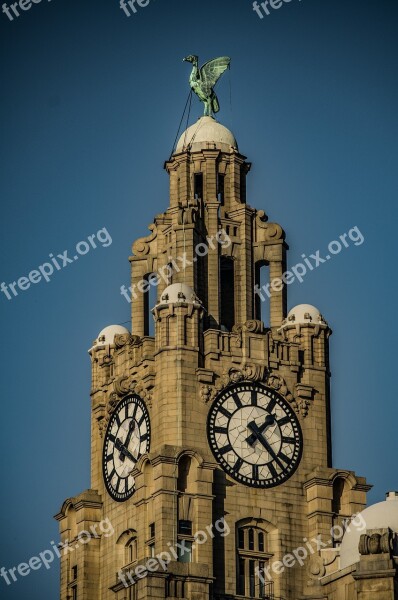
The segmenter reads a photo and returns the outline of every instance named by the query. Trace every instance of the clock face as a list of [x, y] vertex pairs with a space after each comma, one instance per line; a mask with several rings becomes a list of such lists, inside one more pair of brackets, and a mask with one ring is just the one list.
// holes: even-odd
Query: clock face
[[225, 471], [238, 482], [250, 486], [262, 488], [271, 488], [284, 482], [293, 474], [300, 462], [302, 451], [302, 435], [299, 423], [293, 410], [284, 398], [275, 391], [262, 385], [243, 382], [225, 389], [216, 399], [210, 411], [208, 421], [208, 436], [211, 449], [216, 459]]
[[106, 431], [103, 452], [103, 472], [105, 484], [108, 492], [115, 501], [123, 501], [131, 497], [135, 490], [135, 482], [132, 473], [139, 458], [149, 451], [150, 439], [150, 424], [148, 412], [144, 403], [137, 395], [125, 399], [120, 402], [111, 417]]

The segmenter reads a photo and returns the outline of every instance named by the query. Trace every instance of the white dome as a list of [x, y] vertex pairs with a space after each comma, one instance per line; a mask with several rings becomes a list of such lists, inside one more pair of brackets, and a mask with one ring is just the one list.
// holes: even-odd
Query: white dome
[[124, 334], [128, 334], [130, 333], [128, 329], [120, 325], [111, 325], [104, 328], [98, 335], [98, 337], [94, 340], [92, 348], [96, 348], [103, 347], [103, 346], [113, 344], [115, 335]]
[[348, 566], [354, 564], [360, 560], [360, 556], [358, 548], [360, 536], [370, 530], [375, 529], [382, 529], [389, 528], [398, 534], [398, 492], [390, 492], [387, 496], [386, 501], [375, 504], [365, 509], [354, 518], [343, 537], [340, 549], [340, 568], [343, 569]]
[[213, 117], [207, 116], [203, 116], [194, 124], [187, 129], [181, 136], [177, 144], [175, 152], [182, 152], [189, 147], [191, 151], [197, 151], [208, 148], [208, 143], [214, 144], [216, 148], [229, 152], [231, 151], [231, 147], [239, 149], [235, 138], [231, 131], [216, 121]]
[[326, 325], [326, 322], [317, 308], [312, 305], [306, 304], [302, 304], [296, 306], [290, 310], [286, 318], [283, 323], [282, 327], [293, 325], [314, 324], [321, 324]]
[[188, 304], [201, 305], [200, 301], [191, 287], [185, 284], [181, 283], [176, 283], [168, 286], [163, 292], [157, 305], [158, 307], [163, 305], [184, 303]]

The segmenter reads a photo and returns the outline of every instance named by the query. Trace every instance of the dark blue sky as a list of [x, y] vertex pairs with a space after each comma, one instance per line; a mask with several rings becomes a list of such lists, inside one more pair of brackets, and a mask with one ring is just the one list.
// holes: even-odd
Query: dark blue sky
[[[132, 240], [147, 233], [147, 224], [168, 205], [168, 181], [162, 167], [170, 152], [188, 91], [189, 66], [180, 60], [191, 52], [204, 60], [226, 54], [232, 56], [232, 69], [218, 88], [222, 109], [218, 119], [234, 131], [242, 151], [254, 163], [249, 180], [248, 203], [264, 210], [287, 231], [290, 266], [319, 249], [323, 254], [328, 244], [357, 225], [366, 242], [348, 248], [289, 288], [289, 308], [303, 301], [317, 305], [334, 330], [331, 346], [334, 466], [355, 470], [374, 484], [369, 502], [382, 500], [387, 489], [397, 489], [396, 448], [397, 399], [394, 361], [396, 328], [397, 110], [397, 6], [395, 0], [293, 0], [260, 21], [249, 0], [155, 0], [128, 19], [115, 0], [44, 0], [12, 21], [0, 12], [1, 68], [2, 93], [0, 100], [2, 159], [1, 282], [12, 283], [48, 260], [49, 254], [72, 253], [77, 243], [105, 227], [113, 239], [111, 246], [94, 249], [54, 274], [49, 283], [37, 283], [10, 300], [0, 292], [2, 344], [2, 411], [0, 444], [2, 481], [0, 566], [11, 568], [44, 550], [57, 538], [57, 523], [51, 519], [66, 498], [89, 488], [90, 361], [86, 351], [104, 325], [128, 321], [130, 307], [120, 294], [120, 286], [129, 282], [129, 258]], [[58, 566], [40, 570], [8, 587], [0, 579], [0, 597], [5, 600], [56, 598], [58, 593]], [[201, 113], [199, 103], [194, 99], [191, 122]]]

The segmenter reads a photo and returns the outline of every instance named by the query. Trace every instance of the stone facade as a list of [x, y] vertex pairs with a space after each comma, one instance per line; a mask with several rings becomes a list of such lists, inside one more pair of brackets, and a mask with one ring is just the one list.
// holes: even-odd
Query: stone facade
[[[263, 322], [254, 288], [264, 267], [270, 282], [285, 273], [287, 246], [283, 229], [246, 203], [246, 178], [251, 166], [236, 147], [218, 144], [216, 123], [212, 140], [175, 152], [165, 166], [170, 178], [170, 207], [154, 219], [149, 235], [134, 242], [132, 250], [132, 333], [118, 333], [105, 343], [99, 339], [90, 351], [92, 366], [91, 489], [65, 502], [58, 516], [62, 542], [71, 548], [61, 556], [61, 600], [152, 600], [156, 599], [227, 600], [249, 598], [355, 600], [393, 600], [397, 569], [387, 543], [380, 555], [363, 553], [359, 566], [339, 571], [337, 547], [311, 552], [303, 565], [296, 563], [263, 580], [252, 574], [253, 564], [269, 566], [317, 536], [329, 544], [332, 525], [341, 524], [366, 506], [367, 481], [348, 471], [331, 467], [331, 444], [328, 343], [331, 331], [322, 316], [302, 322], [287, 319], [286, 286], [270, 290], [269, 313]], [[300, 463], [293, 475], [280, 485], [266, 490], [240, 484], [223, 471], [210, 450], [206, 427], [208, 413], [218, 393], [236, 382], [256, 382], [278, 392], [293, 409], [302, 429], [303, 449]], [[140, 457], [134, 467], [135, 493], [125, 502], [115, 502], [106, 491], [103, 475], [103, 444], [108, 421], [122, 399], [139, 395], [148, 409], [151, 426], [150, 452]], [[169, 284], [183, 284], [192, 288], [200, 302], [181, 297], [172, 303], [167, 292]], [[160, 272], [156, 306], [151, 313], [148, 278]], [[170, 550], [183, 540], [192, 548], [189, 561], [183, 560]], [[224, 517], [229, 534], [209, 528]], [[239, 539], [256, 534], [260, 541], [248, 548]], [[207, 543], [195, 543], [194, 532], [207, 531]], [[172, 554], [167, 566], [160, 565], [157, 557], [164, 551]], [[103, 520], [111, 524], [112, 534], [104, 534]], [[134, 572], [143, 564], [142, 576], [122, 576]], [[84, 532], [97, 532], [84, 544]]]

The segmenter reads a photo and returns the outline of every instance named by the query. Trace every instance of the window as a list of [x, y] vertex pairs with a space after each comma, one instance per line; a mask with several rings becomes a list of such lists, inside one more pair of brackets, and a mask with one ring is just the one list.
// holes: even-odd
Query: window
[[152, 283], [155, 280], [156, 274], [150, 273], [145, 275], [143, 279], [146, 284], [143, 294], [144, 298], [144, 336], [154, 336], [154, 321], [152, 317], [151, 310], [157, 303], [157, 286]]
[[192, 541], [190, 541], [186, 539], [181, 539], [183, 540], [179, 540], [178, 553], [178, 562], [184, 563], [188, 563], [192, 562]]
[[126, 558], [127, 564], [131, 563], [136, 561], [138, 557], [137, 554], [138, 548], [137, 539], [138, 538], [134, 537], [129, 540], [129, 541], [126, 546]]
[[77, 565], [73, 565], [71, 569], [71, 573], [72, 581], [75, 581], [77, 579], [78, 569]]
[[246, 598], [260, 599], [267, 599], [271, 597], [273, 583], [267, 580], [267, 576], [265, 573], [260, 579], [259, 574], [264, 573], [266, 569], [268, 562], [272, 555], [266, 552], [266, 533], [259, 527], [246, 525], [237, 528], [237, 573], [236, 586], [237, 594]]
[[77, 600], [77, 586], [73, 586], [71, 589], [72, 594], [71, 599], [73, 600]]
[[258, 548], [259, 552], [264, 552], [264, 534], [263, 532], [259, 532], [258, 537]]
[[201, 173], [195, 173], [194, 176], [194, 197], [197, 199], [203, 199], [203, 174]]
[[192, 562], [192, 546], [194, 539], [192, 535], [192, 522], [189, 520], [178, 520], [178, 561], [184, 563], [188, 563]]
[[230, 257], [221, 256], [220, 263], [220, 297], [221, 301], [220, 312], [220, 325], [230, 332], [235, 322], [235, 293], [234, 261]]
[[254, 305], [255, 319], [263, 321], [266, 325], [270, 320], [270, 297], [271, 293], [270, 288], [269, 267], [267, 262], [263, 261], [258, 261], [255, 265], [255, 272]]
[[147, 540], [148, 556], [152, 559], [155, 555], [155, 535], [156, 531], [155, 527], [155, 523], [153, 522], [154, 523], [150, 523], [148, 528], [149, 530], [149, 539]]
[[180, 520], [179, 523], [179, 534], [187, 535], [191, 536], [192, 534], [192, 522], [187, 520]]
[[249, 550], [253, 550], [254, 552], [254, 530], [251, 528], [248, 533], [248, 539], [249, 537], [248, 546]]
[[151, 523], [149, 526], [149, 530], [150, 538], [154, 538], [155, 536], [155, 523]]
[[333, 546], [337, 547], [340, 545], [348, 523], [350, 519], [350, 511], [347, 482], [342, 477], [337, 477], [333, 483], [333, 497], [332, 501], [333, 521]]
[[225, 205], [224, 204], [225, 196], [225, 175], [223, 174], [218, 173], [217, 186], [217, 196], [221, 206]]
[[242, 165], [240, 173], [240, 197], [241, 203], [246, 203], [246, 174], [245, 167], [246, 166]]

